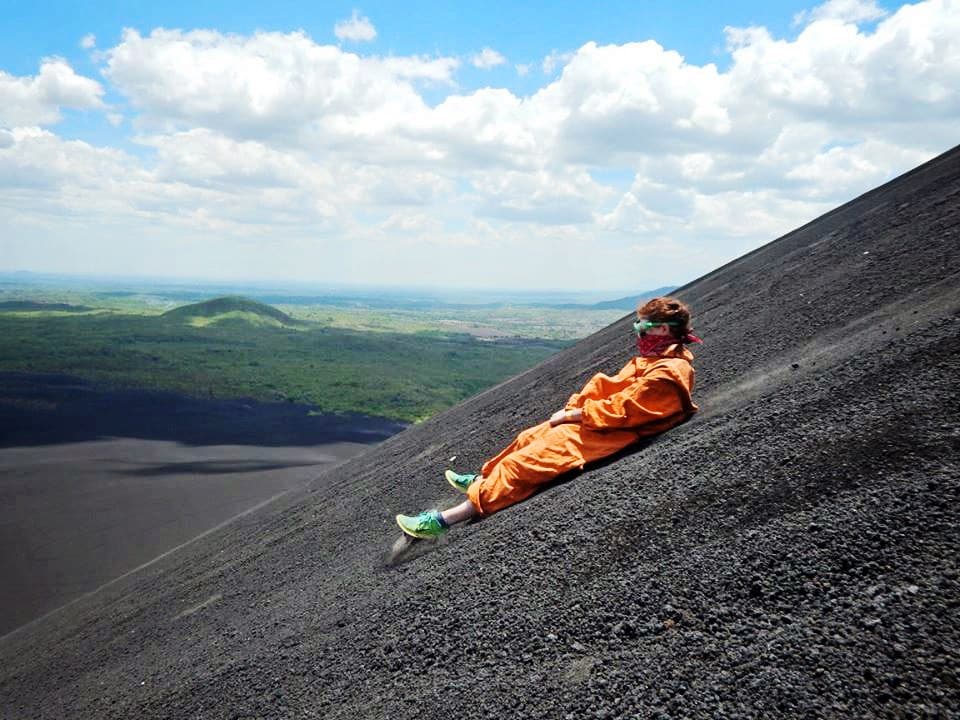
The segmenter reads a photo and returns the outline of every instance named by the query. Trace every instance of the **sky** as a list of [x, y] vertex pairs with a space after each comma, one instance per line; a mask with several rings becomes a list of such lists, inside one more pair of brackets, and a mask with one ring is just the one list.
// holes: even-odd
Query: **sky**
[[251, 281], [628, 293], [692, 280], [957, 145], [960, 135], [960, 0], [899, 3], [870, 0], [689, 2], [682, 0], [493, 3], [379, 2], [32, 2], [0, 1], [0, 271]]

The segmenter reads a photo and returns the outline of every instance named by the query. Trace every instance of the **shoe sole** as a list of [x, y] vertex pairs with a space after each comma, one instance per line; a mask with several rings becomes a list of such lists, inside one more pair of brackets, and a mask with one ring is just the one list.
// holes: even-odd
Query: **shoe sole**
[[467, 494], [467, 489], [462, 487], [455, 482], [454, 477], [457, 475], [451, 470], [446, 470], [445, 473], [445, 477], [449, 484], [463, 494]]
[[395, 518], [397, 524], [406, 535], [417, 539], [434, 539], [440, 536], [440, 534], [427, 534], [417, 533], [408, 529], [401, 523], [400, 519], [401, 515], [398, 514]]

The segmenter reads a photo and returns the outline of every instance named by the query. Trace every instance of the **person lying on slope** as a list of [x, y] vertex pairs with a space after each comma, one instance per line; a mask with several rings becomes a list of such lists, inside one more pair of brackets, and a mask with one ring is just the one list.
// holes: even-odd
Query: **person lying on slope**
[[469, 497], [463, 503], [444, 511], [429, 510], [414, 516], [396, 515], [396, 521], [405, 534], [418, 538], [435, 538], [446, 532], [451, 525], [478, 516], [486, 516], [528, 498], [542, 486], [562, 474], [615, 453], [645, 437], [660, 433], [688, 420], [698, 409], [690, 397], [694, 384], [693, 355], [683, 345], [702, 341], [690, 333], [690, 311], [682, 302], [669, 296], [648, 301], [638, 309], [634, 327], [637, 337], [637, 355], [614, 377], [598, 373], [546, 422], [521, 432], [512, 443], [483, 465], [480, 474], [459, 474], [447, 469], [445, 475], [448, 482]]

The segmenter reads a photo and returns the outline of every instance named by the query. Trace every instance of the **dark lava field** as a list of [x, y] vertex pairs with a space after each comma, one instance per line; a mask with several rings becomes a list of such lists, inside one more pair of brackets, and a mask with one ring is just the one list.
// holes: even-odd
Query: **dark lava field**
[[960, 718], [960, 468], [960, 149], [956, 149], [680, 289], [695, 314], [698, 415], [689, 422], [492, 517], [460, 527], [397, 566], [386, 565], [384, 555], [398, 534], [393, 514], [455, 504], [460, 498], [441, 476], [445, 468], [475, 469], [523, 428], [548, 418], [593, 372], [617, 372], [633, 351], [627, 317], [539, 366], [384, 442], [262, 509], [113, 585], [0, 639], [0, 717], [19, 718]]

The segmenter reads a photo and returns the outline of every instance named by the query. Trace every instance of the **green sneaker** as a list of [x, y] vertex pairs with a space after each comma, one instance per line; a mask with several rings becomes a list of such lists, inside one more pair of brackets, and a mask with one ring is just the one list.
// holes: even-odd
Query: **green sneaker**
[[423, 512], [413, 517], [400, 514], [396, 515], [396, 522], [404, 533], [416, 538], [430, 539], [439, 537], [450, 528], [442, 520], [440, 511], [433, 510]]
[[451, 470], [445, 470], [445, 477], [452, 486], [461, 492], [466, 493], [469, 487], [478, 477], [476, 474], [459, 474]]

